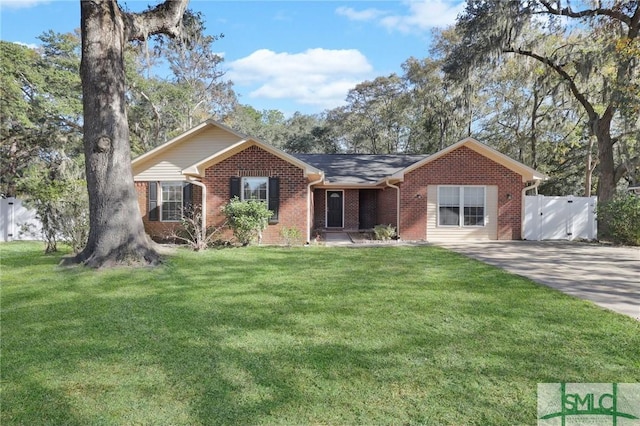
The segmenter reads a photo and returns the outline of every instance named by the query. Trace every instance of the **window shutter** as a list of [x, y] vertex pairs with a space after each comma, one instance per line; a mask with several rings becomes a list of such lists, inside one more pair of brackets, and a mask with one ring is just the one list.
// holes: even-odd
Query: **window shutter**
[[230, 199], [232, 199], [235, 197], [241, 198], [241, 178], [239, 177], [231, 177], [230, 180]]
[[183, 188], [183, 212], [184, 216], [192, 218], [194, 214], [193, 207], [193, 184], [187, 183]]
[[148, 221], [159, 221], [158, 193], [157, 192], [158, 184], [157, 182], [148, 182]]
[[270, 177], [268, 184], [268, 209], [273, 212], [273, 214], [268, 223], [278, 223], [279, 207], [279, 177]]

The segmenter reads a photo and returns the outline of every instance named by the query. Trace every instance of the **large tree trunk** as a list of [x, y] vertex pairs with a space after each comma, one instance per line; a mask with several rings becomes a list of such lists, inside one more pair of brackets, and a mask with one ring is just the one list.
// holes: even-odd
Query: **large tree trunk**
[[187, 1], [166, 2], [142, 14], [128, 14], [121, 11], [116, 0], [81, 1], [82, 60], [81, 65], [84, 117], [84, 144], [90, 211], [90, 231], [86, 248], [74, 259], [92, 267], [100, 267], [118, 264], [157, 264], [160, 258], [152, 242], [145, 233], [133, 180], [131, 165], [130, 143], [125, 101], [124, 47], [130, 39], [141, 39], [155, 33], [173, 34], [181, 20]]
[[615, 196], [617, 183], [616, 174], [616, 168], [614, 160], [613, 143], [611, 136], [611, 118], [613, 115], [613, 108], [610, 106], [605, 112], [602, 117], [592, 119], [592, 131], [596, 138], [598, 149], [598, 165], [599, 171], [598, 175], [597, 194], [599, 202], [605, 202], [610, 200]]

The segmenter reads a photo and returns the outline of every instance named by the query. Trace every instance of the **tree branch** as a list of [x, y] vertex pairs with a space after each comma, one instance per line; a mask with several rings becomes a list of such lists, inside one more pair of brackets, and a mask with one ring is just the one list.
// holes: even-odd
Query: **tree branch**
[[615, 177], [617, 182], [625, 176], [635, 167], [640, 163], [640, 156], [636, 156], [626, 161], [624, 161], [615, 168]]
[[640, 31], [640, 3], [637, 3], [636, 9], [633, 15], [630, 20], [629, 30], [627, 35], [629, 39], [635, 39], [638, 35]]
[[631, 26], [632, 18], [617, 10], [606, 8], [587, 9], [574, 12], [570, 5], [563, 8], [555, 7], [549, 1], [543, 0], [539, 0], [546, 10], [546, 13], [559, 16], [567, 16], [573, 18], [579, 18], [599, 16], [607, 16]]
[[600, 118], [594, 108], [581, 91], [578, 88], [573, 78], [558, 64], [553, 61], [549, 58], [542, 56], [531, 51], [528, 51], [517, 48], [502, 48], [503, 52], [508, 53], [515, 53], [521, 55], [530, 57], [548, 66], [556, 72], [568, 84], [571, 91], [576, 99], [585, 109], [591, 122]]
[[147, 39], [150, 35], [159, 34], [164, 34], [173, 37], [177, 37], [181, 35], [182, 31], [182, 19], [186, 9], [189, 0], [168, 0], [153, 8], [141, 13], [122, 13], [126, 33], [125, 38], [130, 41], [136, 40], [143, 41]]

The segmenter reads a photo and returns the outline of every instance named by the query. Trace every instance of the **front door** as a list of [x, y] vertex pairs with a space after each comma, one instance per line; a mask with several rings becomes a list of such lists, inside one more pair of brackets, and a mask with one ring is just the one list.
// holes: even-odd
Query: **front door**
[[330, 228], [343, 228], [343, 191], [327, 191], [326, 195], [327, 197], [327, 222], [326, 226]]

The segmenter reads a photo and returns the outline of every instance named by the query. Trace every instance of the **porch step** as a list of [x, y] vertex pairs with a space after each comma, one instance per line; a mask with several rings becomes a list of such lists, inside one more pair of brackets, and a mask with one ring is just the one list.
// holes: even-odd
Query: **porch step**
[[350, 245], [354, 243], [346, 232], [326, 232], [325, 235], [325, 241], [327, 246], [331, 246]]

